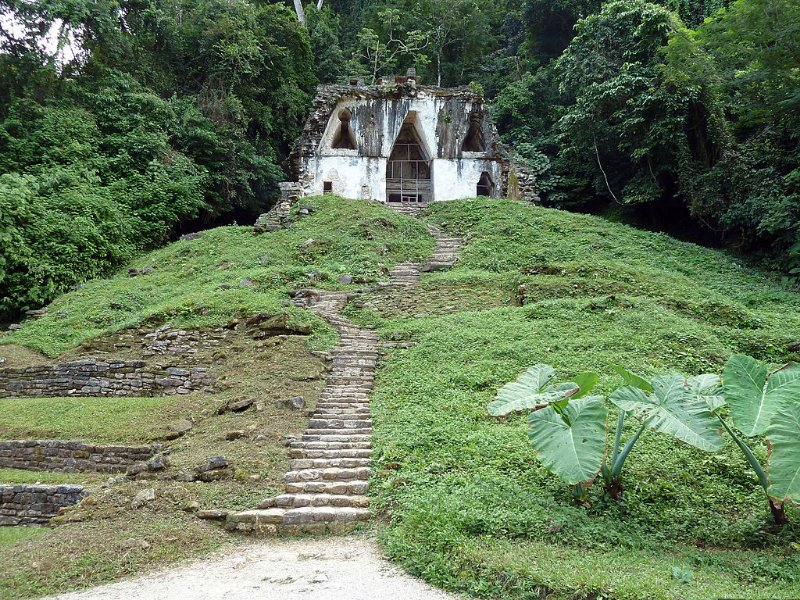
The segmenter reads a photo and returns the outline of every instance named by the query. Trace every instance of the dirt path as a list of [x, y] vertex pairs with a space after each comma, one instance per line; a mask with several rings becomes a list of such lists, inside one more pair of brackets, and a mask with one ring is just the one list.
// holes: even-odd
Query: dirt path
[[359, 536], [315, 539], [269, 540], [240, 546], [197, 562], [144, 576], [75, 593], [60, 595], [54, 598], [68, 600], [370, 600], [454, 600], [458, 597], [434, 589], [387, 563], [373, 539]]

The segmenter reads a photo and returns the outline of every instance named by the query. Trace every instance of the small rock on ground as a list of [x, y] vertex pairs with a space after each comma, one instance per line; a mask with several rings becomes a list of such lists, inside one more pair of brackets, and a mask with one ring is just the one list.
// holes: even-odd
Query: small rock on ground
[[79, 592], [53, 597], [62, 600], [125, 600], [136, 598], [166, 600], [218, 600], [252, 600], [256, 598], [267, 600], [455, 600], [456, 596], [435, 589], [403, 572], [383, 559], [375, 542], [363, 537], [352, 536], [319, 539], [273, 540], [236, 547], [201, 561], [129, 580]]

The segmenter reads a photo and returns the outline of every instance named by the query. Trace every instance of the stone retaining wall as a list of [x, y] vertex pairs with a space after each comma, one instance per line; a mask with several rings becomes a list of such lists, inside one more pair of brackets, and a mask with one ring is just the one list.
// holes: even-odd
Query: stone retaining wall
[[139, 360], [88, 359], [62, 364], [0, 369], [0, 397], [104, 396], [143, 396], [185, 394], [195, 390], [213, 391], [214, 378], [210, 368], [201, 366], [186, 368], [151, 365]]
[[58, 513], [59, 509], [77, 504], [86, 494], [83, 486], [73, 485], [0, 485], [0, 526], [38, 524], [45, 523]]
[[81, 440], [64, 441], [60, 440], [14, 440], [0, 442], [0, 467], [39, 471], [86, 472], [114, 473], [125, 472], [128, 466], [135, 463], [148, 461], [161, 449], [161, 445], [143, 446], [99, 446], [85, 443]]

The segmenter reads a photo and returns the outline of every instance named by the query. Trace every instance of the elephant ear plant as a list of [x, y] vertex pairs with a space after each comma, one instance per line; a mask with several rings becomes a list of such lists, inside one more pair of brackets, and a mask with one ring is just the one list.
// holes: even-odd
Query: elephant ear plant
[[[602, 396], [588, 396], [598, 379], [595, 373], [582, 373], [571, 382], [552, 384], [555, 372], [551, 366], [539, 364], [530, 368], [517, 379], [500, 389], [494, 401], [488, 405], [489, 414], [497, 417], [530, 409], [529, 434], [538, 458], [549, 470], [574, 486], [576, 499], [584, 499], [586, 491], [600, 473], [604, 477], [606, 493], [618, 500], [622, 495], [621, 471], [634, 445], [646, 428], [668, 434], [686, 443], [706, 451], [716, 451], [722, 448], [722, 441], [716, 430], [717, 425], [709, 406], [721, 402], [720, 397], [711, 397], [711, 388], [719, 386], [719, 377], [705, 375], [690, 379], [677, 375], [654, 378], [651, 382], [620, 367], [614, 367], [627, 384], [614, 392], [609, 398], [620, 410], [610, 459], [607, 463], [607, 412]], [[630, 414], [640, 422], [635, 434], [622, 446], [622, 437], [625, 420]]]
[[582, 373], [571, 382], [552, 384], [556, 371], [549, 365], [537, 364], [523, 372], [516, 381], [507, 384], [499, 390], [495, 399], [487, 406], [490, 416], [502, 416], [528, 410], [533, 411], [528, 418], [530, 437], [539, 460], [552, 472], [574, 486], [576, 499], [581, 499], [597, 475], [605, 457], [607, 412], [601, 396], [587, 396], [597, 383], [598, 377], [593, 373]]
[[[716, 430], [718, 426], [708, 405], [720, 399], [711, 400], [710, 391], [714, 383], [719, 386], [719, 378], [714, 375], [705, 375], [689, 378], [679, 375], [669, 375], [656, 377], [649, 381], [618, 366], [613, 366], [628, 385], [615, 390], [608, 399], [620, 409], [611, 462], [611, 466], [603, 469], [607, 493], [616, 500], [622, 493], [621, 470], [625, 460], [633, 445], [646, 428], [669, 435], [685, 443], [705, 451], [714, 452], [722, 450], [723, 442]], [[621, 435], [625, 419], [630, 414], [641, 422], [638, 430], [625, 446], [621, 448]]]
[[[800, 365], [790, 364], [770, 373], [763, 363], [744, 355], [734, 355], [727, 361], [723, 374], [724, 401], [728, 406], [733, 425], [729, 425], [718, 411], [721, 405], [714, 406], [714, 411], [725, 429], [740, 448], [758, 477], [760, 484], [766, 493], [775, 523], [781, 525], [789, 522], [783, 505], [789, 501], [799, 502], [800, 498]], [[742, 438], [765, 435], [768, 447], [768, 458], [766, 467], [762, 466], [752, 450]], [[738, 436], [734, 429], [743, 434]]]

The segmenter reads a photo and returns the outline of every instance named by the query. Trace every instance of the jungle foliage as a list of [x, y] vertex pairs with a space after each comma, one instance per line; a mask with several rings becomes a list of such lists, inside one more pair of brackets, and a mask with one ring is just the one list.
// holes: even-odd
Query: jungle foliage
[[[587, 489], [601, 473], [605, 483], [605, 491], [616, 501], [622, 497], [621, 470], [635, 443], [647, 428], [663, 433], [703, 451], [716, 452], [724, 449], [716, 416], [744, 454], [766, 494], [776, 525], [789, 523], [784, 506], [786, 502], [800, 503], [800, 365], [791, 363], [769, 373], [766, 365], [746, 355], [733, 355], [725, 365], [724, 381], [715, 373], [688, 377], [678, 374], [655, 377], [650, 381], [619, 366], [612, 367], [624, 378], [625, 385], [612, 392], [608, 399], [619, 411], [611, 455], [607, 461], [607, 413], [603, 396], [585, 397], [599, 381], [595, 373], [577, 375], [575, 383], [550, 384], [555, 372], [549, 365], [537, 364], [524, 371], [515, 381], [503, 386], [488, 407], [489, 415], [503, 416], [526, 409], [531, 411], [528, 420], [530, 438], [538, 458], [550, 471], [574, 486], [575, 500], [585, 501]], [[748, 437], [765, 436], [769, 449], [769, 466], [764, 468], [753, 451], [719, 413], [723, 406], [728, 406], [736, 428]], [[628, 414], [641, 422], [623, 447], [622, 438]]]
[[[287, 7], [276, 4], [213, 0], [197, 2], [48, 0], [35, 3], [7, 0], [0, 3], [0, 318], [9, 319], [21, 310], [39, 307], [66, 289], [89, 278], [106, 274], [139, 252], [162, 245], [176, 233], [220, 217], [249, 219], [274, 199], [278, 182], [284, 178], [282, 163], [300, 128], [315, 81], [310, 38]], [[66, 49], [59, 58], [47, 41], [52, 33]]]
[[[87, 278], [106, 273], [136, 253], [204, 223], [249, 219], [276, 199], [276, 183], [286, 176], [286, 157], [304, 119], [314, 84], [360, 75], [370, 82], [415, 66], [424, 83], [449, 86], [474, 83], [490, 100], [500, 132], [515, 154], [537, 174], [541, 199], [547, 205], [600, 213], [756, 254], [791, 278], [800, 275], [800, 75], [800, 6], [789, 0], [557, 0], [331, 0], [307, 3], [259, 0], [102, 0], [47, 0], [40, 2], [0, 0], [0, 175], [0, 297], [0, 319], [7, 320]], [[62, 43], [61, 60], [45, 49], [48, 36]]]

